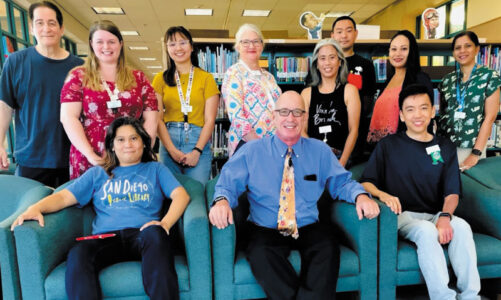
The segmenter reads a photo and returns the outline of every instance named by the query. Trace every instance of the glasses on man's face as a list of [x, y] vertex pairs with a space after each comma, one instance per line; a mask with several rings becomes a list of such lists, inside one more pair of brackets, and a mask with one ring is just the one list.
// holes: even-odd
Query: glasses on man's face
[[289, 116], [289, 115], [291, 112], [294, 117], [301, 117], [305, 112], [305, 110], [299, 109], [292, 109], [283, 108], [279, 109], [276, 109], [275, 112], [278, 112], [280, 116], [285, 117]]
[[255, 47], [258, 47], [262, 45], [262, 40], [258, 39], [254, 39], [256, 40], [241, 40], [240, 43], [243, 47], [248, 48], [251, 44]]
[[169, 48], [173, 48], [177, 46], [178, 45], [182, 47], [189, 45], [191, 43], [187, 40], [180, 40], [176, 42], [175, 41], [169, 42], [168, 41], [167, 45]]

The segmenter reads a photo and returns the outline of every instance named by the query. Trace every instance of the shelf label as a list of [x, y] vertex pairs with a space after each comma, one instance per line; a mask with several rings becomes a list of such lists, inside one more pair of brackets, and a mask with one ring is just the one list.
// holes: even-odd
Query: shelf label
[[281, 43], [285, 43], [285, 39], [270, 39], [269, 38], [268, 43], [278, 43], [276, 44]]

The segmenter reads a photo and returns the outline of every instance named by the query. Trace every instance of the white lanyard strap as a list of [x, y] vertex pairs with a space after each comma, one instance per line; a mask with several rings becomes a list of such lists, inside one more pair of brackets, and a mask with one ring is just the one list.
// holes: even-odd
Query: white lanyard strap
[[186, 92], [186, 98], [184, 97], [178, 71], [176, 70], [175, 76], [178, 93], [181, 106], [181, 111], [182, 111], [184, 115], [188, 115], [188, 108], [190, 104], [190, 98], [193, 80], [194, 71], [194, 67], [192, 66], [191, 65], [188, 84]]
[[107, 83], [104, 79], [102, 79], [102, 83], [105, 89], [106, 90], [111, 101], [117, 101], [119, 100], [118, 96], [120, 92], [119, 91], [116, 83], [115, 85], [113, 93], [111, 91]]

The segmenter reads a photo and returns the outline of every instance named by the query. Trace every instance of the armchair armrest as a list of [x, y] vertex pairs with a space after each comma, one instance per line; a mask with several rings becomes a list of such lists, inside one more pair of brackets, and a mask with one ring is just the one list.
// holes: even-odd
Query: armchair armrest
[[202, 184], [185, 176], [180, 175], [176, 175], [177, 178], [187, 191], [190, 197], [190, 202], [183, 215], [181, 226], [184, 239], [186, 255], [188, 264], [191, 295], [190, 298], [197, 299], [211, 298], [212, 290], [212, 276], [209, 226], [205, 199], [204, 190]]
[[370, 220], [365, 218], [359, 221], [354, 205], [343, 201], [334, 201], [332, 208], [331, 221], [344, 235], [349, 244], [348, 246], [352, 249], [359, 255], [360, 263], [361, 283], [373, 285], [368, 290], [373, 291], [377, 290], [377, 266], [378, 218]]
[[[219, 229], [213, 225], [209, 225], [211, 229], [212, 239], [212, 256], [214, 267], [214, 283], [215, 299], [233, 299], [234, 268], [236, 245], [236, 225], [231, 224], [224, 229]], [[218, 178], [216, 178], [208, 182], [206, 186], [206, 191], [207, 207], [209, 207], [212, 202], [216, 182]]]
[[65, 259], [70, 248], [74, 242], [74, 238], [83, 234], [83, 221], [84, 209], [74, 207], [67, 208], [55, 213], [44, 215], [45, 227], [40, 227], [37, 221], [32, 221], [26, 222], [21, 226], [16, 227], [14, 231], [20, 276], [21, 280], [21, 286], [23, 297], [31, 299], [45, 299], [44, 283], [47, 276], [59, 263]]
[[379, 274], [381, 274], [379, 277], [379, 299], [391, 299], [395, 298], [394, 290], [387, 287], [395, 286], [397, 278], [396, 279], [397, 261], [398, 239], [398, 219], [396, 214], [387, 206], [382, 201], [377, 200], [380, 209], [379, 222]]
[[501, 207], [500, 203], [501, 199], [501, 193], [497, 190], [488, 188], [470, 177], [462, 174], [461, 178], [463, 189], [463, 194], [456, 209], [455, 214], [465, 219], [473, 229], [474, 232], [481, 232], [495, 237], [501, 240]]
[[10, 229], [10, 227], [16, 218], [22, 213], [31, 205], [35, 203], [44, 197], [49, 195], [53, 192], [50, 188], [43, 186], [40, 186], [29, 189], [20, 199], [9, 199], [9, 200], [18, 202], [14, 212], [0, 223], [0, 254], [1, 276], [3, 285], [2, 287], [4, 299], [19, 299], [21, 298], [19, 278], [19, 274], [17, 258], [16, 254], [14, 236]]

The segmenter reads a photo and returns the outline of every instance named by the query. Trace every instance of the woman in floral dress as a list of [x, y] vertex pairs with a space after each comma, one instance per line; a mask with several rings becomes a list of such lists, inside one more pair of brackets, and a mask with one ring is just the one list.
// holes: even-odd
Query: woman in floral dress
[[154, 91], [144, 73], [138, 70], [131, 70], [125, 63], [125, 58], [123, 46], [123, 39], [118, 28], [110, 21], [97, 21], [91, 27], [89, 37], [89, 56], [83, 66], [74, 68], [69, 74], [61, 91], [61, 121], [72, 144], [70, 151], [70, 178], [74, 179], [78, 177], [93, 165], [101, 165], [104, 161], [104, 142], [106, 130], [113, 120], [121, 116], [129, 116], [142, 120], [144, 126], [154, 142], [155, 141], [158, 116], [158, 105]]

